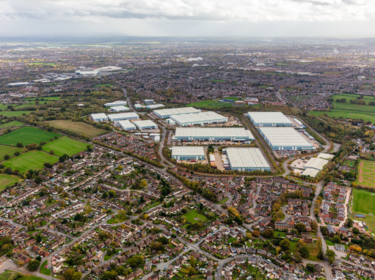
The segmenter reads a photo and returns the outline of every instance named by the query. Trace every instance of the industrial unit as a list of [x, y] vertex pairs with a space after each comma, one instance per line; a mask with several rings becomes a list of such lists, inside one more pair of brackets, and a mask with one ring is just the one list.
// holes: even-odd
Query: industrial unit
[[96, 122], [108, 121], [108, 118], [106, 114], [102, 113], [98, 113], [94, 114], [91, 114], [91, 119]]
[[234, 141], [243, 142], [250, 141], [254, 140], [254, 138], [250, 131], [243, 128], [198, 128], [194, 127], [190, 128], [178, 127], [176, 130], [174, 137], [173, 135], [173, 140], [188, 141], [192, 141], [196, 140], [205, 141], [207, 140], [212, 141], [224, 141], [222, 140], [230, 141]]
[[172, 152], [172, 158], [178, 160], [204, 160], [205, 156], [204, 147], [200, 146], [191, 146], [193, 147], [185, 146], [176, 146], [171, 148]]
[[225, 151], [227, 155], [230, 167], [231, 170], [246, 171], [253, 171], [257, 170], [264, 171], [271, 171], [271, 168], [264, 156], [259, 148], [226, 148], [223, 152]]
[[127, 130], [135, 130], [136, 128], [137, 127], [128, 120], [123, 120], [125, 121], [119, 121], [118, 123], [121, 127], [122, 129]]
[[123, 106], [118, 106], [114, 107], [111, 107], [109, 110], [109, 111], [114, 112], [120, 112], [129, 111], [131, 110], [127, 107]]
[[142, 120], [138, 121], [134, 121], [134, 123], [140, 130], [149, 129], [158, 129], [158, 125], [153, 122], [154, 121], [148, 120]]
[[283, 113], [279, 112], [248, 112], [247, 114], [250, 119], [256, 128], [257, 127], [289, 127], [293, 126], [291, 120], [288, 119]]
[[312, 158], [304, 165], [303, 169], [306, 170], [300, 175], [315, 177], [323, 168], [329, 161], [325, 159], [319, 158]]
[[114, 102], [110, 102], [103, 105], [106, 107], [112, 107], [119, 106], [123, 106], [127, 105], [127, 101], [116, 101]]
[[273, 150], [288, 150], [309, 151], [316, 150], [316, 148], [311, 144], [301, 135], [294, 129], [290, 127], [260, 127], [259, 130], [260, 133], [269, 145]]
[[110, 114], [108, 116], [109, 120], [114, 122], [117, 121], [126, 120], [135, 119], [139, 119], [139, 115], [133, 112], [128, 112], [130, 113], [126, 113]]
[[160, 118], [168, 118], [172, 115], [190, 114], [199, 113], [202, 111], [200, 109], [196, 109], [192, 107], [185, 107], [181, 108], [177, 108], [167, 109], [155, 110], [152, 112]]
[[220, 123], [224, 123], [228, 121], [228, 118], [214, 112], [202, 112], [200, 113], [193, 114], [173, 115], [169, 118], [173, 120], [179, 125], [182, 126], [200, 125], [211, 124]]
[[147, 105], [152, 104], [154, 104], [155, 103], [153, 99], [145, 99], [144, 98], [143, 103]]

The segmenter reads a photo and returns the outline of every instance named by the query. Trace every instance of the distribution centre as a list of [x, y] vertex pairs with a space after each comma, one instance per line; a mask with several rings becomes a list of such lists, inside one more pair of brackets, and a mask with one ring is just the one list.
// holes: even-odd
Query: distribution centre
[[126, 120], [135, 119], [139, 119], [139, 117], [136, 113], [132, 112], [128, 112], [130, 113], [123, 113], [113, 114], [109, 114], [108, 117], [110, 120], [111, 121], [117, 121]]
[[116, 107], [111, 107], [109, 110], [109, 111], [114, 112], [130, 111], [131, 110], [127, 107], [123, 106], [114, 106]]
[[108, 118], [106, 114], [102, 113], [97, 113], [95, 114], [91, 114], [91, 119], [96, 122], [107, 121], [108, 121]]
[[135, 130], [136, 128], [137, 127], [128, 120], [122, 120], [124, 121], [119, 121], [118, 123], [121, 127], [122, 129], [127, 130]]
[[160, 118], [168, 118], [172, 115], [191, 114], [196, 113], [200, 113], [201, 111], [200, 109], [196, 109], [192, 107], [184, 107], [182, 108], [163, 109], [153, 111], [155, 115], [156, 115]]
[[227, 148], [222, 152], [226, 152], [231, 170], [246, 171], [253, 171], [257, 170], [264, 171], [271, 171], [271, 168], [264, 156], [259, 148]]
[[292, 123], [283, 113], [279, 112], [248, 112], [247, 114], [250, 119], [256, 128], [257, 127], [290, 127], [294, 125]]
[[148, 120], [142, 120], [138, 121], [134, 121], [134, 123], [140, 130], [149, 129], [158, 129], [158, 125], [153, 122], [154, 121]]
[[127, 105], [127, 101], [113, 101], [115, 102], [111, 102], [104, 104], [105, 107], [109, 107], [122, 106]]
[[254, 140], [254, 138], [250, 131], [243, 128], [199, 128], [195, 127], [189, 128], [181, 127], [177, 127], [173, 140], [188, 141], [200, 140], [203, 141], [209, 140], [214, 141], [220, 141], [224, 140], [229, 141], [236, 141], [241, 142], [250, 141]]
[[181, 126], [202, 125], [207, 124], [224, 123], [228, 121], [228, 118], [214, 112], [200, 112], [202, 113], [193, 114], [173, 115], [169, 118], [171, 119]]
[[316, 150], [316, 148], [311, 144], [299, 133], [295, 129], [291, 127], [260, 127], [259, 130], [260, 133], [269, 145], [273, 150], [288, 150], [309, 151]]
[[172, 158], [178, 160], [203, 160], [205, 159], [205, 155], [204, 148], [201, 146], [190, 146], [192, 147], [186, 146], [175, 146], [171, 148], [172, 152]]

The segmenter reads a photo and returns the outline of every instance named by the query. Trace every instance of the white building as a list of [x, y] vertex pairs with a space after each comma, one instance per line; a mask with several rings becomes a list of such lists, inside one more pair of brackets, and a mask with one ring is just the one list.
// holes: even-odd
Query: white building
[[255, 140], [252, 134], [249, 130], [245, 130], [244, 128], [199, 128], [195, 127], [189, 128], [181, 127], [177, 127], [173, 140], [188, 141], [226, 141], [243, 142]]
[[110, 102], [103, 105], [106, 107], [110, 107], [121, 106], [125, 106], [127, 105], [127, 101], [113, 101], [115, 102]]
[[110, 114], [108, 116], [109, 120], [113, 122], [118, 121], [124, 120], [139, 119], [139, 115], [133, 112], [128, 112], [130, 113], [126, 113]]
[[250, 119], [253, 123], [255, 127], [290, 127], [293, 125], [292, 124], [291, 120], [286, 117], [283, 113], [279, 112], [248, 112], [247, 114]]
[[118, 123], [122, 129], [127, 130], [135, 130], [136, 128], [137, 127], [128, 120], [123, 120], [125, 121], [119, 121]]
[[150, 120], [141, 120], [139, 121], [134, 121], [134, 123], [140, 130], [149, 129], [158, 129], [158, 125], [152, 121]]
[[108, 121], [108, 118], [106, 114], [102, 113], [99, 113], [95, 114], [91, 114], [91, 119], [96, 122]]
[[109, 110], [109, 111], [114, 112], [124, 112], [129, 111], [131, 110], [127, 107], [123, 106], [117, 106], [115, 107], [111, 107]]
[[192, 107], [184, 107], [182, 108], [177, 108], [167, 109], [155, 110], [153, 111], [155, 115], [156, 115], [160, 118], [168, 118], [172, 115], [191, 114], [196, 113], [200, 113], [201, 111], [200, 109], [196, 109]]
[[86, 76], [95, 76], [99, 74], [101, 72], [97, 70], [78, 70], [74, 72], [77, 74], [75, 75]]
[[172, 158], [178, 160], [204, 160], [205, 156], [204, 147], [200, 146], [175, 146], [171, 148], [172, 152]]
[[228, 121], [228, 118], [225, 117], [219, 114], [209, 111], [211, 112], [204, 112], [193, 114], [171, 115], [170, 119], [174, 120], [178, 125], [183, 126], [199, 125], [224, 123]]
[[105, 66], [107, 67], [102, 67], [96, 70], [99, 70], [101, 72], [106, 72], [117, 71], [122, 70], [122, 67], [114, 66]]
[[307, 176], [314, 177], [320, 172], [329, 161], [325, 159], [321, 158], [317, 157], [319, 158], [312, 158], [303, 166], [304, 172], [301, 173], [301, 175]]
[[226, 152], [231, 170], [246, 171], [253, 171], [257, 170], [264, 171], [271, 171], [271, 168], [264, 156], [259, 148], [226, 148], [224, 151]]

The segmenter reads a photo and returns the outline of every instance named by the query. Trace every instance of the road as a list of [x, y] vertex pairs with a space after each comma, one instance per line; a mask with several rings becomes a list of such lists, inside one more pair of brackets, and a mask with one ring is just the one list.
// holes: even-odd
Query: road
[[127, 90], [124, 88], [122, 88], [124, 95], [125, 99], [126, 97], [127, 103], [130, 109], [134, 112], [135, 112], [135, 110], [133, 106], [130, 101], [130, 99], [127, 95]]

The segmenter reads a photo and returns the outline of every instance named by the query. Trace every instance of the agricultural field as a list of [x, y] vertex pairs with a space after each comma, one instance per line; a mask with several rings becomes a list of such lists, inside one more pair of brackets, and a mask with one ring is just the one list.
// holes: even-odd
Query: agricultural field
[[[373, 232], [375, 231], [375, 216], [374, 216], [370, 214], [375, 214], [375, 193], [370, 192], [365, 190], [353, 189], [353, 195], [351, 211], [351, 218], [354, 220], [364, 221], [367, 225], [369, 229]], [[355, 217], [355, 214], [365, 214], [365, 218], [361, 218]]]
[[375, 162], [373, 161], [360, 160], [358, 164], [358, 174], [356, 182], [359, 185], [368, 187], [375, 188], [375, 171], [374, 173], [375, 167]]
[[53, 150], [56, 155], [61, 156], [67, 153], [70, 157], [71, 156], [80, 152], [86, 150], [88, 144], [87, 144], [83, 142], [72, 139], [66, 136], [64, 136], [60, 138], [51, 142], [50, 142], [43, 146], [43, 150], [47, 152]]
[[[310, 114], [317, 116], [321, 115], [326, 113], [328, 116], [336, 118], [353, 119], [361, 119], [365, 121], [369, 121], [375, 124], [375, 106], [368, 105], [369, 102], [375, 102], [374, 96], [364, 96], [363, 100], [366, 102], [366, 105], [351, 104], [349, 100], [355, 100], [360, 95], [346, 94], [333, 95], [334, 102], [333, 103], [333, 108], [328, 111], [311, 111]], [[338, 99], [342, 99], [344, 98], [347, 100], [346, 103], [341, 103], [335, 101]]]
[[102, 129], [95, 128], [95, 127], [89, 124], [82, 122], [75, 122], [68, 120], [54, 120], [52, 121], [47, 121], [47, 123], [57, 128], [65, 129], [70, 130], [85, 136], [89, 138], [92, 138], [99, 135], [106, 133], [106, 131]]
[[24, 124], [24, 123], [17, 121], [10, 121], [12, 122], [8, 122], [6, 123], [0, 124], [0, 129], [12, 127], [25, 125]]
[[23, 127], [21, 128], [6, 134], [0, 136], [0, 144], [11, 145], [15, 145], [19, 142], [23, 144], [25, 146], [29, 144], [36, 143], [38, 144], [43, 141], [48, 142], [55, 138], [55, 136], [60, 137], [60, 134], [49, 132], [33, 127]]
[[7, 187], [8, 186], [13, 185], [15, 183], [20, 181], [21, 180], [20, 177], [14, 175], [4, 174], [0, 174], [0, 191]]
[[203, 222], [207, 221], [207, 218], [203, 215], [199, 214], [197, 210], [193, 210], [184, 215], [183, 216], [188, 222], [192, 223]]
[[18, 170], [22, 173], [26, 171], [31, 169], [33, 170], [40, 169], [44, 168], [43, 164], [48, 162], [49, 163], [53, 164], [57, 162], [59, 158], [56, 156], [54, 156], [44, 152], [36, 150], [32, 150], [17, 157], [2, 162], [3, 165], [7, 167], [11, 167], [13, 171], [14, 170]]
[[12, 117], [18, 117], [23, 115], [24, 114], [28, 115], [29, 114], [34, 112], [36, 111], [1, 111], [0, 114], [1, 116]]
[[21, 147], [13, 147], [2, 145], [0, 145], [0, 161], [2, 161], [3, 160], [5, 155], [10, 155], [8, 156], [13, 157], [15, 152], [23, 153], [23, 148]]

